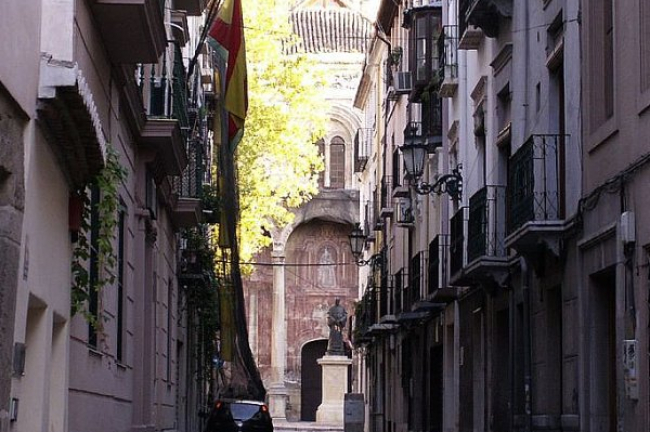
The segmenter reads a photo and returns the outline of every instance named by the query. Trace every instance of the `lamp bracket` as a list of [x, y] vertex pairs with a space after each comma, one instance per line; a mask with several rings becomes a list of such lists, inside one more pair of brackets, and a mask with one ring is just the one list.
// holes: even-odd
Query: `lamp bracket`
[[446, 193], [454, 200], [458, 200], [462, 197], [463, 180], [458, 168], [454, 168], [450, 174], [446, 174], [442, 176], [435, 182], [431, 184], [424, 182], [415, 183], [415, 190], [418, 194], [423, 195], [434, 193], [434, 194], [439, 195]]

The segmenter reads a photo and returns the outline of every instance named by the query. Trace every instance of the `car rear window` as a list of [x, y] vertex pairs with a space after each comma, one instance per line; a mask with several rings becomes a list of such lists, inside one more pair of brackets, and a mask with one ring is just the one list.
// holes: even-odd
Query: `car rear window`
[[230, 410], [232, 414], [233, 419], [238, 420], [244, 421], [249, 419], [255, 415], [259, 410], [261, 406], [253, 404], [237, 403], [230, 403]]

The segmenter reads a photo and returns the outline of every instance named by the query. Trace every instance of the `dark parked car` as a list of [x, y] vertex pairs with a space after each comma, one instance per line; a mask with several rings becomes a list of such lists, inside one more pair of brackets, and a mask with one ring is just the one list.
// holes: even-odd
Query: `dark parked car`
[[217, 400], [210, 413], [205, 432], [273, 432], [273, 427], [272, 420], [267, 405], [259, 401], [243, 400]]

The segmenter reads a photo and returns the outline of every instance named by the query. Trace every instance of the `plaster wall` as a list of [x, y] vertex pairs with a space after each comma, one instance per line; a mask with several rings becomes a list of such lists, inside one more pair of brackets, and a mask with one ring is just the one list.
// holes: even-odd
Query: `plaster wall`
[[14, 377], [12, 384], [12, 397], [19, 399], [19, 417], [11, 430], [17, 431], [47, 430], [66, 426], [67, 392], [68, 375], [67, 362], [69, 357], [67, 338], [69, 325], [71, 244], [68, 231], [68, 187], [55, 161], [55, 157], [35, 123], [31, 123], [26, 134], [25, 213], [20, 261], [19, 284], [16, 306], [15, 341], [26, 344], [26, 365], [24, 374]]
[[0, 20], [0, 27], [3, 33], [2, 44], [0, 44], [0, 56], [3, 60], [0, 65], [0, 83], [17, 103], [24, 112], [31, 116], [35, 113], [36, 94], [38, 87], [40, 48], [40, 26], [42, 2], [38, 1], [30, 1], [26, 2], [8, 2], [4, 4]]

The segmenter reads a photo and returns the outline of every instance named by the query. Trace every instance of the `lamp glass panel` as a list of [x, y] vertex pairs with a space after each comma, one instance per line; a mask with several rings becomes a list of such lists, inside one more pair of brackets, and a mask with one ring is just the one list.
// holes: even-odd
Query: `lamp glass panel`
[[424, 162], [426, 154], [426, 147], [421, 144], [410, 144], [408, 143], [401, 147], [404, 159], [405, 167], [409, 176], [417, 178], [421, 176], [423, 171]]

